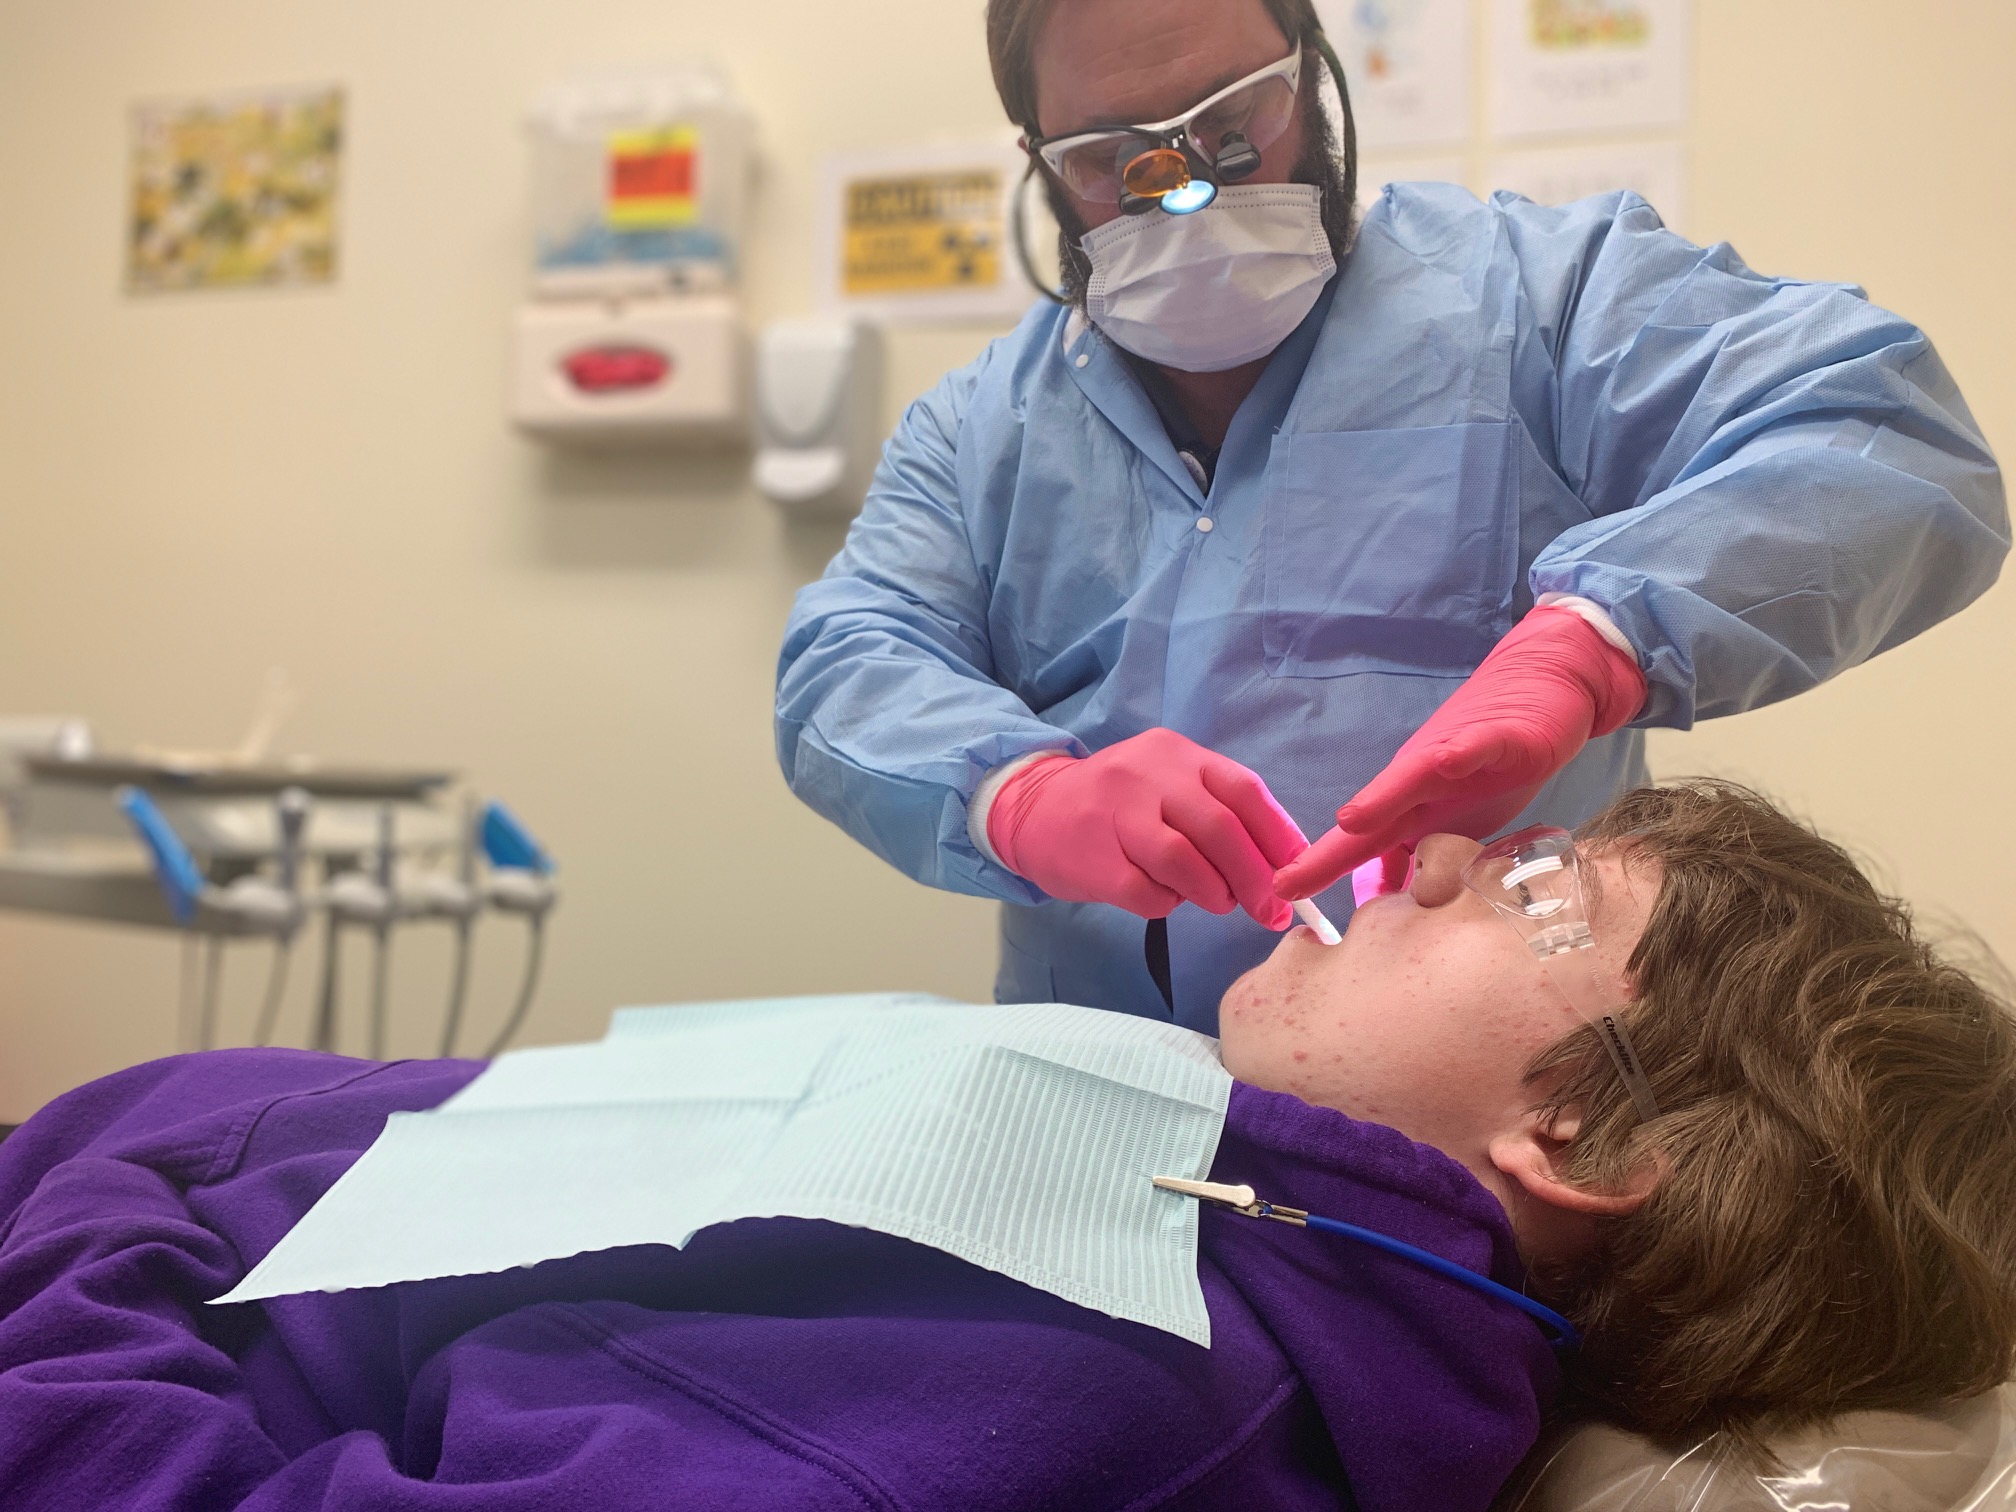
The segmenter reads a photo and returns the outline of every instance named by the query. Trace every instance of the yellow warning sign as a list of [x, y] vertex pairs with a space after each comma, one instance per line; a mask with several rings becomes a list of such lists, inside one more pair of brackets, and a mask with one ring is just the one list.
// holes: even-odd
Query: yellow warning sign
[[1003, 234], [1003, 177], [997, 168], [981, 168], [850, 179], [844, 185], [841, 292], [850, 297], [896, 296], [992, 288], [1000, 281]]

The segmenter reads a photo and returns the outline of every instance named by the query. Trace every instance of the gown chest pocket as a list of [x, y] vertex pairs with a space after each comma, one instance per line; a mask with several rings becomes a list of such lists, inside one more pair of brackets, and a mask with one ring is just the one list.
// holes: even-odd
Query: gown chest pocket
[[1510, 627], [1518, 538], [1509, 424], [1480, 423], [1397, 430], [1290, 434], [1277, 439], [1270, 464], [1265, 506], [1263, 647], [1266, 670], [1273, 677], [1338, 677], [1367, 672], [1446, 676], [1468, 674]]

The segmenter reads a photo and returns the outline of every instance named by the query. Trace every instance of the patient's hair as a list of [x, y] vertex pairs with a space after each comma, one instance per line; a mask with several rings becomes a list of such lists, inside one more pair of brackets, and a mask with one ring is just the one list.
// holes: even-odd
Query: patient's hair
[[1917, 938], [1905, 906], [1878, 893], [1848, 855], [1748, 791], [1727, 784], [1695, 783], [1628, 793], [1581, 832], [1586, 845], [1617, 844], [1664, 869], [1656, 903], [1630, 964], [1637, 993], [1624, 1018], [1652, 1081], [1662, 1116], [1642, 1126], [1619, 1078], [1587, 1030], [1543, 1054], [1533, 1074], [1565, 1074], [1546, 1106], [1583, 1114], [1567, 1173], [1577, 1183], [1621, 1187], [1649, 1158], [1661, 1172], [1654, 1194], [1631, 1216], [1603, 1220], [1597, 1254], [1576, 1267], [1535, 1276], [1535, 1284], [1587, 1332], [1572, 1392], [1586, 1406], [1670, 1444], [1726, 1429], [1753, 1448], [1767, 1435], [1857, 1409], [1918, 1410], [1996, 1387], [2016, 1367], [2016, 1024], [2005, 1005]]

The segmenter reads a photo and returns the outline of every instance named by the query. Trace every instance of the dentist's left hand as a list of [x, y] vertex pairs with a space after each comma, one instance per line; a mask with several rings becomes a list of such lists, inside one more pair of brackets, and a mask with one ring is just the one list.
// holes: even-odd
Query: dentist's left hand
[[1503, 639], [1475, 672], [1400, 750], [1388, 767], [1338, 812], [1338, 828], [1326, 833], [1276, 879], [1278, 893], [1289, 898], [1311, 897], [1376, 859], [1384, 859], [1383, 888], [1393, 890], [1415, 842], [1440, 831], [1483, 839], [1509, 823], [1592, 738], [1612, 733], [1638, 716], [1647, 698], [1648, 683], [1634, 657], [1612, 645], [1573, 610], [1551, 607], [1534, 610]]
[[1059, 900], [1105, 902], [1149, 919], [1165, 917], [1186, 900], [1222, 916], [1241, 906], [1263, 927], [1280, 931], [1293, 921], [1292, 907], [1274, 893], [1274, 873], [1305, 851], [1308, 841], [1255, 773], [1169, 730], [1156, 728], [1083, 759], [1063, 755], [1032, 764], [1009, 779], [995, 798], [987, 820], [987, 839], [1006, 866]]

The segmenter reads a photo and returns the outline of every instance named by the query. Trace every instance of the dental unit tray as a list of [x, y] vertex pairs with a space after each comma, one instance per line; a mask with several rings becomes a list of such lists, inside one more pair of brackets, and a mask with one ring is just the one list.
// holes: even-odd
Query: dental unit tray
[[398, 847], [406, 855], [452, 850], [460, 835], [458, 816], [439, 800], [457, 775], [445, 769], [330, 765], [300, 760], [254, 764], [117, 755], [76, 758], [24, 751], [17, 756], [18, 783], [1, 792], [10, 846], [0, 850], [0, 907], [117, 923], [168, 926], [175, 923], [159, 894], [152, 867], [133, 845], [133, 829], [114, 797], [124, 787], [146, 791], [213, 881], [227, 882], [275, 857], [280, 841], [275, 800], [286, 790], [299, 788], [313, 797], [314, 811], [302, 843], [306, 855], [344, 865], [377, 848], [382, 813], [388, 806], [396, 812]]
[[456, 780], [454, 771], [352, 766], [323, 766], [310, 760], [247, 765], [218, 762], [109, 756], [78, 759], [28, 754], [20, 762], [32, 781], [111, 789], [128, 784], [145, 788], [224, 796], [273, 795], [295, 785], [313, 791], [319, 799], [352, 798], [380, 802], [421, 802]]
[[[505, 804], [455, 790], [456, 774], [443, 768], [320, 763], [303, 757], [272, 758], [271, 737], [292, 695], [277, 675], [251, 734], [232, 751], [99, 753], [84, 720], [50, 718], [0, 718], [0, 909], [174, 931], [185, 939], [178, 1036], [184, 1048], [211, 1048], [223, 1021], [224, 941], [252, 939], [270, 944], [270, 961], [254, 1042], [269, 1045], [285, 1011], [289, 967], [297, 941], [311, 926], [320, 938], [322, 967], [309, 1027], [314, 1048], [337, 1049], [343, 1015], [340, 961], [346, 932], [370, 937], [368, 1053], [379, 1060], [391, 1049], [390, 963], [395, 935], [409, 927], [446, 928], [453, 936], [451, 979], [438, 1040], [442, 1056], [455, 1054], [467, 1027], [485, 1033], [493, 1056], [516, 1036], [532, 1007], [542, 971], [545, 922], [558, 900], [553, 856]], [[486, 1021], [464, 1025], [478, 919], [497, 914], [517, 918], [526, 934], [519, 986], [499, 1031]]]

